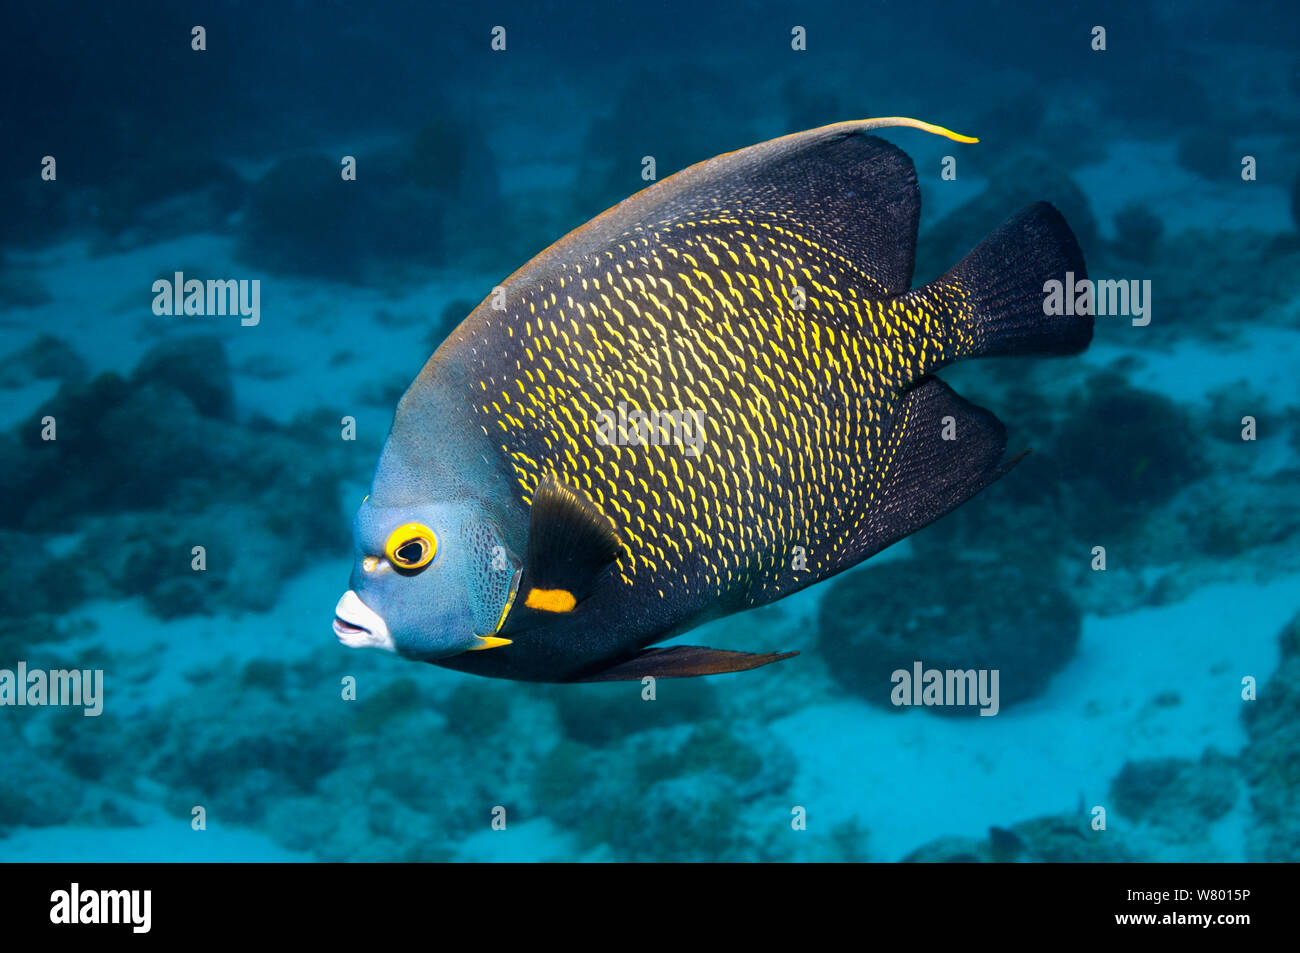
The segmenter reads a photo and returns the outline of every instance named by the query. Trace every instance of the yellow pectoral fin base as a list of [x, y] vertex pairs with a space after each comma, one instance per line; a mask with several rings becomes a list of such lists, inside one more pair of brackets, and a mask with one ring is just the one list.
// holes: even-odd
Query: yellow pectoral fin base
[[534, 588], [529, 590], [524, 604], [529, 608], [541, 611], [556, 613], [564, 613], [572, 611], [576, 604], [576, 600], [573, 594], [567, 590], [561, 589], [542, 589]]

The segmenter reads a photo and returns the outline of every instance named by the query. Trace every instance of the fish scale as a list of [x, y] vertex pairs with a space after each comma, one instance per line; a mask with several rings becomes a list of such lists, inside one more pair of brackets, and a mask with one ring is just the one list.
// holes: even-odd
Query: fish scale
[[[546, 471], [589, 490], [603, 513], [628, 540], [618, 563], [623, 583], [724, 595], [742, 585], [751, 603], [766, 601], [780, 574], [772, 572], [798, 544], [805, 547], [812, 570], [828, 570], [874, 498], [861, 459], [888, 459], [882, 446], [889, 409], [887, 400], [942, 358], [947, 342], [933, 340], [931, 312], [860, 297], [855, 284], [879, 288], [879, 283], [819, 243], [804, 224], [788, 219], [759, 223], [724, 212], [704, 221], [666, 222], [630, 233], [591, 261], [561, 266], [559, 275], [537, 286], [501, 317], [523, 331], [507, 335], [503, 361], [520, 369], [541, 362], [568, 385], [563, 391], [499, 377], [484, 359], [479, 386], [511, 403], [511, 382], [528, 402], [531, 424], [496, 403], [478, 405], [485, 434], [500, 432], [500, 449], [516, 461], [521, 500], [526, 504]], [[622, 401], [637, 410], [704, 409], [706, 432], [700, 464], [682, 454], [683, 477], [668, 478], [661, 447], [602, 447], [593, 440], [596, 414]], [[809, 283], [805, 312], [794, 309], [788, 296], [794, 290], [759, 278], [775, 273], [774, 263]], [[685, 386], [673, 390], [676, 407], [665, 406], [664, 388], [649, 386], [666, 364], [676, 383], [683, 364], [688, 370]], [[836, 326], [842, 340], [864, 345], [877, 360], [856, 363], [834, 349]], [[649, 511], [634, 505], [655, 479], [676, 520], [659, 505]], [[613, 266], [603, 274], [625, 309], [612, 307], [597, 278], [582, 277], [583, 267]], [[692, 534], [702, 543], [670, 568], [664, 548], [679, 554]], [[767, 452], [752, 426], [758, 420], [775, 439]], [[682, 497], [688, 483], [705, 504], [702, 512]], [[553, 314], [575, 332], [571, 339], [560, 338]], [[790, 340], [789, 351], [777, 345], [764, 358], [759, 345]], [[695, 306], [675, 289], [679, 284], [694, 296]], [[827, 316], [825, 330], [808, 312]], [[753, 413], [757, 404], [776, 412]]]

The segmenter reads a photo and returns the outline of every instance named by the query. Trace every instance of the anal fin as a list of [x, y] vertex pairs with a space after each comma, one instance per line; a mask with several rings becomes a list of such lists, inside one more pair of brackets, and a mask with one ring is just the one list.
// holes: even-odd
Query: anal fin
[[1024, 454], [1003, 462], [1006, 429], [992, 413], [963, 399], [938, 378], [926, 376], [904, 394], [891, 437], [898, 442], [883, 475], [881, 491], [854, 539], [846, 547], [841, 568], [848, 568], [919, 530], [948, 513], [1009, 472]]
[[798, 655], [798, 652], [778, 652], [758, 654], [714, 649], [697, 646], [671, 646], [662, 648], [650, 648], [629, 659], [571, 681], [588, 682], [638, 680], [647, 676], [658, 678], [685, 678], [744, 671], [760, 667]]

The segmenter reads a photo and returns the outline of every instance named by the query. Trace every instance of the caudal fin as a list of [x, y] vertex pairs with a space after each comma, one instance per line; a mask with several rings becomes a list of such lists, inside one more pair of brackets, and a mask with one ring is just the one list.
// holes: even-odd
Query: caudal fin
[[1076, 238], [1060, 212], [1049, 203], [1039, 202], [1025, 208], [988, 236], [958, 264], [936, 281], [908, 293], [918, 304], [945, 319], [949, 339], [942, 363], [969, 357], [1026, 354], [1072, 354], [1084, 350], [1092, 339], [1093, 321], [1091, 314], [1047, 314], [1044, 304], [1049, 300], [1048, 282], [1086, 279], [1086, 265]]

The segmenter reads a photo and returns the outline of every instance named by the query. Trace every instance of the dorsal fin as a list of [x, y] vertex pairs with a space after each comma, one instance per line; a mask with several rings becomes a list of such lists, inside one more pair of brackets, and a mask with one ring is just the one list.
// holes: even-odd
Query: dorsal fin
[[553, 616], [574, 611], [590, 594], [615, 561], [621, 544], [612, 524], [587, 496], [564, 483], [552, 473], [547, 473], [540, 482], [532, 498], [526, 555], [513, 605], [497, 634], [505, 635], [527, 627], [540, 615]]
[[562, 264], [574, 262], [615, 245], [633, 229], [666, 227], [724, 211], [788, 228], [797, 225], [805, 238], [849, 260], [877, 286], [862, 290], [881, 296], [900, 294], [910, 288], [920, 203], [914, 167], [909, 157], [892, 144], [865, 133], [872, 129], [906, 125], [964, 142], [978, 141], [917, 120], [892, 117], [838, 123], [764, 142], [697, 163], [633, 195], [550, 246], [504, 282], [507, 290], [537, 285]]

